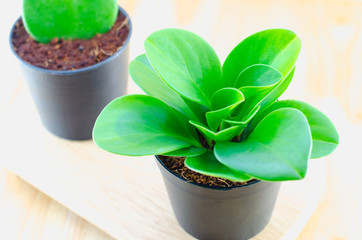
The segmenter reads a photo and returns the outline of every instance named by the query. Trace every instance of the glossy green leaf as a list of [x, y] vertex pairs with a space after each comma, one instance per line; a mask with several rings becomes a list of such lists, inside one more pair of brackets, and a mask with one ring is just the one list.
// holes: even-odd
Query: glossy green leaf
[[213, 152], [209, 150], [202, 155], [197, 156], [193, 157], [187, 157], [185, 161], [185, 166], [194, 171], [202, 174], [217, 177], [228, 179], [234, 181], [243, 182], [247, 181], [251, 179], [251, 177], [244, 174], [233, 171], [230, 169], [221, 164], [215, 157]]
[[129, 72], [132, 79], [145, 93], [158, 99], [166, 103], [182, 113], [190, 119], [195, 120], [200, 120], [185, 102], [183, 98], [177, 93], [168, 86], [157, 74], [149, 62], [146, 55], [142, 54], [129, 63]]
[[86, 0], [23, 0], [23, 22], [28, 33], [37, 41], [44, 43], [48, 43], [54, 38], [74, 39], [75, 38], [88, 39], [99, 33], [105, 33], [112, 27], [116, 20], [118, 11], [117, 0], [94, 0], [90, 1]]
[[[256, 114], [260, 108], [260, 106], [255, 106], [244, 118], [240, 120], [227, 118], [229, 119], [223, 119], [221, 124], [220, 126], [220, 130], [223, 130], [231, 127], [232, 126], [241, 126], [240, 131], [243, 132], [246, 127], [247, 127], [249, 123], [253, 118]], [[246, 134], [245, 132], [244, 134]]]
[[[267, 87], [266, 89], [261, 88], [260, 91], [261, 91], [260, 95], [264, 96], [261, 101], [258, 102], [260, 103], [256, 103], [260, 106], [260, 108], [259, 112], [261, 112], [272, 104], [282, 95], [289, 85], [294, 75], [295, 70], [293, 67], [293, 69], [286, 78], [285, 78], [278, 82], [278, 83], [274, 88], [274, 85], [272, 89], [270, 92], [270, 88]], [[235, 109], [233, 114], [234, 118], [238, 119], [243, 118], [243, 117], [249, 109], [251, 106], [255, 104], [255, 103], [251, 104], [250, 103], [250, 107], [243, 110], [241, 106]], [[243, 94], [246, 95], [250, 95], [247, 93]]]
[[242, 132], [243, 128], [242, 126], [233, 126], [229, 128], [216, 132], [213, 131], [208, 128], [200, 123], [194, 121], [190, 121], [190, 123], [194, 126], [203, 134], [207, 137], [215, 141], [215, 142], [228, 141], [233, 140], [231, 139], [238, 135]]
[[188, 119], [183, 115], [163, 102], [150, 96], [142, 95], [127, 95], [114, 100], [104, 108], [96, 121], [93, 132], [93, 139], [98, 146], [110, 152], [125, 155], [137, 156], [161, 154], [193, 146], [201, 148], [196, 131], [188, 122]]
[[207, 122], [209, 129], [215, 132], [218, 131], [219, 128], [223, 120], [228, 117], [233, 108], [233, 106], [228, 107], [230, 108], [226, 108], [214, 111], [207, 112], [206, 115]]
[[169, 152], [163, 154], [163, 155], [168, 156], [186, 157], [191, 157], [201, 155], [207, 151], [207, 149], [205, 148], [187, 147], [188, 148], [184, 148]]
[[261, 87], [270, 86], [274, 85], [282, 79], [283, 75], [276, 69], [270, 66], [263, 64], [255, 64], [246, 68], [241, 72], [240, 73], [237, 78], [234, 85], [235, 88], [250, 87], [252, 86], [257, 87]]
[[[205, 106], [196, 102], [190, 100], [182, 96], [181, 97], [189, 109], [194, 113], [200, 123], [207, 124], [206, 117], [206, 112], [210, 111], [208, 110], [210, 109]], [[191, 117], [190, 120], [192, 120]]]
[[213, 131], [217, 131], [223, 119], [229, 116], [229, 113], [237, 106], [245, 100], [243, 93], [239, 90], [235, 88], [224, 88], [215, 92], [212, 97], [211, 103], [212, 111], [206, 113], [206, 117], [209, 128]]
[[184, 30], [176, 29], [165, 29], [152, 33], [145, 42], [146, 53], [152, 65], [156, 71], [170, 87], [183, 96], [191, 100], [202, 104], [209, 108], [211, 104], [211, 98], [214, 92], [221, 88], [221, 65], [217, 55], [209, 44], [196, 34]]
[[239, 119], [244, 118], [255, 106], [260, 105], [263, 101], [278, 85], [281, 81], [283, 77], [279, 71], [272, 67], [265, 65], [260, 64], [256, 64], [249, 67], [243, 70], [239, 75], [235, 83], [235, 87], [238, 87], [243, 93], [246, 99], [246, 101], [242, 104], [234, 111], [233, 116]]
[[261, 106], [257, 105], [241, 120], [240, 121], [236, 120], [232, 120], [224, 119], [225, 122], [231, 125], [241, 125], [245, 126], [249, 124], [249, 123], [254, 117], [257, 113], [259, 111], [260, 107]]
[[228, 128], [232, 126], [234, 126], [230, 124], [225, 121], [226, 120], [228, 120], [230, 117], [226, 119], [224, 119], [222, 121], [220, 127], [219, 131], [220, 129], [220, 131]]
[[230, 107], [230, 106], [234, 106], [244, 101], [245, 100], [244, 96], [242, 92], [236, 88], [224, 88], [215, 92], [212, 97], [211, 104], [211, 109], [214, 110], [218, 110]]
[[240, 172], [259, 179], [271, 181], [296, 180], [304, 178], [306, 173], [308, 160], [310, 156], [312, 145], [311, 134], [308, 122], [303, 113], [298, 110], [291, 108], [284, 108], [272, 112], [265, 117], [256, 127], [246, 140], [237, 143], [233, 142], [228, 142], [216, 143], [214, 151], [216, 157], [221, 163], [235, 171]]
[[268, 107], [278, 99], [284, 92], [288, 87], [294, 75], [295, 69], [294, 67], [289, 74], [289, 75], [280, 82], [278, 84], [262, 101], [260, 104], [261, 108], [260, 107], [260, 112], [267, 108]]
[[269, 65], [277, 69], [285, 78], [290, 73], [294, 66], [299, 54], [301, 47], [301, 41], [292, 31], [281, 29], [271, 29], [259, 32], [252, 35], [247, 38], [234, 48], [228, 56], [225, 61], [222, 68], [223, 74], [223, 80], [224, 86], [234, 86], [237, 78], [244, 69], [255, 64], [264, 64]]
[[317, 109], [310, 105], [304, 102], [295, 100], [284, 100], [275, 102], [269, 107], [267, 109], [256, 116], [251, 126], [252, 131], [262, 119], [270, 113], [278, 109], [287, 108], [293, 108], [297, 109], [303, 113], [307, 119], [310, 126], [313, 143], [311, 158], [317, 158], [325, 156], [331, 153], [338, 146], [339, 140], [339, 136], [333, 124], [326, 115], [325, 115]]

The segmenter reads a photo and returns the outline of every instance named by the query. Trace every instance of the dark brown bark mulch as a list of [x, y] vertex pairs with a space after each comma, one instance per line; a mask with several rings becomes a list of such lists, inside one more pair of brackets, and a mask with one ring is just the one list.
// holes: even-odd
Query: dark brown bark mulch
[[84, 68], [99, 63], [115, 53], [118, 49], [122, 47], [129, 33], [129, 27], [128, 20], [123, 14], [119, 13], [115, 23], [111, 30], [103, 34], [99, 34], [88, 40], [82, 39], [65, 40], [63, 39], [54, 39], [48, 44], [43, 44], [37, 42], [29, 36], [25, 29], [21, 18], [16, 24], [12, 36], [12, 46], [16, 53], [24, 60], [32, 65], [47, 69], [56, 70], [71, 70]]

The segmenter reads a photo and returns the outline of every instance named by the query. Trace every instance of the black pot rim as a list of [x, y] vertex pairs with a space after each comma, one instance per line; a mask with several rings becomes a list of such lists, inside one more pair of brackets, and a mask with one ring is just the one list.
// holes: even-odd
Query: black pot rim
[[177, 178], [181, 180], [186, 184], [191, 184], [200, 187], [208, 189], [217, 190], [227, 191], [229, 190], [241, 188], [248, 187], [255, 184], [263, 182], [261, 180], [255, 179], [255, 181], [253, 181], [247, 184], [239, 186], [224, 187], [216, 186], [210, 186], [188, 181], [173, 172], [165, 166], [163, 162], [159, 159], [158, 155], [154, 155], [156, 159], [161, 165], [163, 168], [167, 170], [167, 172], [171, 174]]
[[84, 68], [73, 70], [54, 70], [46, 69], [39, 67], [33, 65], [23, 60], [15, 51], [12, 46], [12, 34], [16, 24], [22, 17], [21, 15], [17, 20], [16, 20], [11, 29], [9, 37], [9, 42], [10, 48], [13, 54], [19, 59], [21, 63], [34, 70], [46, 73], [57, 75], [66, 75], [80, 73], [90, 71], [98, 68], [105, 64], [106, 64], [111, 61], [119, 55], [126, 49], [128, 44], [129, 44], [132, 33], [132, 23], [129, 15], [121, 6], [117, 6], [119, 7], [119, 11], [127, 18], [128, 18], [129, 32], [127, 37], [124, 43], [121, 48], [120, 48], [111, 56], [103, 61], [93, 65]]

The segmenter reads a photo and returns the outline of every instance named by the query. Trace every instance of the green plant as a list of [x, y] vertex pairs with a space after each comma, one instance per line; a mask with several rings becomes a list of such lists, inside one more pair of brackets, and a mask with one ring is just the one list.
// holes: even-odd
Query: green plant
[[62, 38], [66, 39], [73, 38], [81, 38], [88, 39], [94, 36], [95, 34], [107, 32], [113, 25], [116, 20], [118, 9], [117, 0], [66, 0], [23, 0], [23, 19], [24, 25], [29, 35], [39, 42], [44, 43], [48, 43], [54, 38]]
[[[114, 100], [103, 110], [96, 122], [93, 133], [93, 139], [98, 146], [113, 153], [132, 156], [151, 155], [186, 156], [185, 165], [196, 172], [237, 181], [244, 181], [254, 178], [271, 181], [302, 179], [305, 175], [309, 158], [318, 158], [329, 154], [337, 147], [339, 139], [336, 129], [327, 117], [309, 104], [294, 100], [276, 101], [292, 81], [295, 65], [301, 46], [301, 41], [292, 31], [280, 29], [265, 30], [250, 36], [233, 49], [222, 66], [215, 52], [206, 41], [191, 32], [174, 29], [165, 29], [151, 34], [145, 42], [146, 55], [140, 55], [130, 63], [129, 72], [132, 78], [148, 95], [127, 95]], [[203, 138], [206, 143], [200, 143]], [[197, 131], [203, 136], [199, 137]]]

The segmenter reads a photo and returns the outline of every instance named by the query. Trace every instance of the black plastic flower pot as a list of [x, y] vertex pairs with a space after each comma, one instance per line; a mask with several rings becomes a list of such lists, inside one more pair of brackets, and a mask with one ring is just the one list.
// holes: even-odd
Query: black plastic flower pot
[[[11, 39], [15, 24], [10, 33], [10, 47], [14, 54], [20, 61], [23, 74], [43, 124], [51, 133], [63, 138], [73, 140], [84, 140], [92, 138], [92, 131], [96, 118], [104, 107], [112, 100], [126, 93], [128, 76], [129, 50], [129, 43], [132, 31], [131, 21], [129, 20], [129, 32], [126, 40], [123, 46], [115, 53], [105, 60], [92, 66], [76, 70], [58, 71], [45, 69], [29, 64], [19, 57], [12, 47]], [[125, 10], [120, 7], [119, 9], [124, 16], [129, 19], [128, 15]]]
[[177, 220], [181, 227], [191, 235], [198, 239], [216, 240], [233, 239], [248, 239], [256, 235], [263, 230], [270, 220], [281, 184], [281, 182], [274, 182], [256, 181], [240, 187], [222, 188], [209, 187], [188, 182], [167, 169], [160, 159], [156, 156], [158, 166], [162, 174], [173, 210]]

